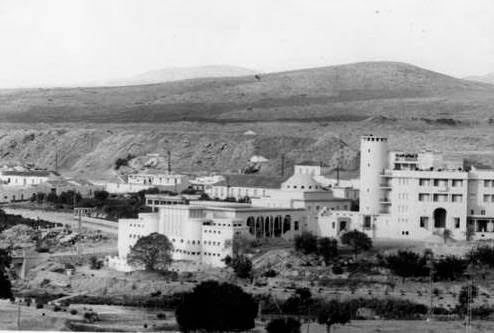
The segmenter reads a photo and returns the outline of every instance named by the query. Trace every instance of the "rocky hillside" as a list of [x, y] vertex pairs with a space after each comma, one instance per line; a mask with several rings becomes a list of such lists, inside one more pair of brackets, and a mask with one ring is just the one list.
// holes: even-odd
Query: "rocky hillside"
[[[294, 163], [307, 160], [318, 161], [336, 165], [339, 155], [342, 167], [355, 168], [357, 153], [336, 137], [329, 135], [314, 138], [283, 135], [259, 135], [251, 136], [240, 133], [223, 132], [219, 131], [215, 133], [198, 131], [168, 131], [157, 129], [149, 130], [117, 128], [108, 129], [98, 128], [59, 128], [49, 129], [5, 129], [0, 132], [0, 155], [3, 163], [32, 163], [39, 167], [53, 169], [58, 164], [59, 170], [68, 174], [93, 178], [107, 178], [141, 169], [152, 159], [146, 154], [157, 153], [163, 156], [154, 167], [166, 170], [167, 164], [167, 150], [171, 151], [172, 166], [176, 170], [191, 172], [206, 171], [235, 172], [246, 167], [250, 158], [254, 155], [265, 156], [269, 161], [262, 169], [263, 174], [280, 174], [281, 154], [285, 155], [287, 173], [291, 172]], [[120, 158], [126, 158], [130, 155], [128, 166], [115, 170], [115, 162]]]

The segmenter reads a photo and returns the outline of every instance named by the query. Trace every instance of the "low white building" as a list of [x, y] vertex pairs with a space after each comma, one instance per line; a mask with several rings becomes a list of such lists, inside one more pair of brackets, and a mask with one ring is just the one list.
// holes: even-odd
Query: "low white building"
[[243, 234], [259, 238], [278, 238], [291, 239], [306, 228], [306, 217], [303, 209], [286, 209], [262, 207], [257, 207], [247, 204], [207, 201], [191, 201], [187, 204], [169, 204], [168, 199], [158, 200], [155, 194], [152, 200], [158, 201], [158, 212], [148, 213], [141, 213], [137, 219], [120, 219], [118, 235], [118, 258], [110, 258], [110, 266], [119, 270], [128, 271], [134, 269], [126, 264], [126, 259], [131, 247], [136, 243], [138, 239], [154, 232], [166, 235], [173, 245], [172, 257], [175, 263], [172, 267], [185, 267], [199, 269], [206, 267], [224, 267], [224, 257], [232, 254], [233, 237], [237, 234]]
[[153, 170], [148, 170], [148, 171], [135, 174], [128, 175], [128, 184], [133, 185], [138, 185], [156, 187], [162, 189], [176, 192], [180, 192], [185, 189], [189, 187], [189, 177], [185, 175], [178, 174], [174, 174], [166, 172]]
[[55, 171], [39, 170], [4, 170], [0, 172], [0, 182], [5, 186], [25, 186], [23, 187], [39, 185], [50, 180], [60, 179], [60, 175]]

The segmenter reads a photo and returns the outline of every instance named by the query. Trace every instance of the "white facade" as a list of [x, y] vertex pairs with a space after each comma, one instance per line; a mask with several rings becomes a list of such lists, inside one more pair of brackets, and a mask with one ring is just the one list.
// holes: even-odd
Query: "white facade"
[[21, 171], [13, 170], [5, 170], [0, 172], [0, 182], [5, 186], [22, 186], [26, 187], [39, 185], [51, 179], [59, 178], [59, 176], [56, 172], [41, 170], [25, 170]]
[[[361, 142], [361, 164], [360, 213], [353, 213], [324, 210], [319, 219], [320, 230], [326, 235], [338, 236], [343, 232], [353, 229], [365, 231], [372, 237], [416, 239], [421, 240], [434, 235], [441, 236], [447, 228], [453, 239], [466, 239], [468, 234], [474, 232], [473, 238], [494, 238], [494, 170], [464, 170], [461, 161], [445, 162], [442, 157], [436, 154], [406, 154], [393, 152], [388, 155], [386, 138], [364, 136]], [[450, 169], [443, 169], [449, 165]]]
[[224, 257], [232, 254], [232, 242], [235, 234], [243, 234], [259, 238], [277, 238], [292, 239], [294, 235], [301, 233], [306, 223], [304, 211], [297, 209], [286, 209], [255, 207], [249, 204], [243, 204], [208, 201], [192, 201], [188, 204], [170, 204], [163, 198], [163, 204], [158, 204], [158, 212], [148, 213], [141, 213], [137, 219], [119, 219], [118, 244], [119, 257], [110, 259], [111, 267], [121, 270], [131, 270], [132, 268], [126, 264], [126, 259], [131, 247], [136, 243], [138, 239], [154, 232], [166, 235], [173, 245], [172, 257], [177, 267], [186, 262], [188, 268], [202, 269], [200, 267], [224, 267]]
[[163, 188], [174, 191], [179, 192], [187, 188], [189, 185], [188, 177], [184, 175], [165, 173], [144, 172], [146, 173], [142, 173], [132, 174], [128, 175], [128, 184], [135, 185], [139, 185], [157, 187]]

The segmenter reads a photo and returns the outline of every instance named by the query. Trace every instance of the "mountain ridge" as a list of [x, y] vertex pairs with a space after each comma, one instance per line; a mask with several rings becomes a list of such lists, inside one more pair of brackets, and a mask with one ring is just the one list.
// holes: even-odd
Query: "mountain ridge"
[[[197, 121], [236, 122], [265, 121], [309, 121], [317, 119], [328, 121], [343, 120], [359, 120], [378, 115], [391, 115], [398, 118], [433, 116], [459, 110], [451, 116], [459, 116], [479, 118], [479, 112], [486, 112], [492, 109], [494, 86], [488, 84], [463, 80], [408, 64], [396, 62], [364, 62], [358, 63], [235, 77], [204, 78], [190, 79], [153, 84], [116, 87], [98, 87], [38, 89], [0, 92], [0, 121], [13, 122], [86, 122], [107, 123]], [[474, 99], [477, 104], [488, 105], [485, 109], [469, 106]]]

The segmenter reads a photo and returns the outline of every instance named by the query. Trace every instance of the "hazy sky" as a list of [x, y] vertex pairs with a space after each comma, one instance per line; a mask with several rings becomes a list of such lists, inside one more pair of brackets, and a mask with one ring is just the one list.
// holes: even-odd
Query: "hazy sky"
[[55, 85], [120, 78], [158, 68], [222, 64], [243, 66], [262, 71], [272, 71], [373, 60], [403, 61], [456, 76], [494, 72], [494, 2], [490, 0], [422, 0], [359, 1], [339, 0], [302, 0], [298, 1], [280, 0], [87, 0], [0, 0], [0, 87]]

